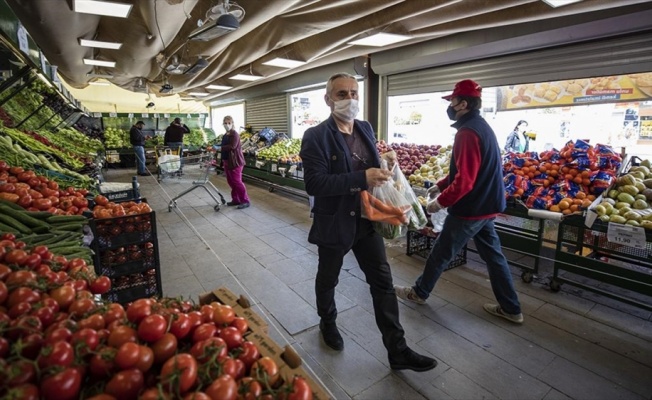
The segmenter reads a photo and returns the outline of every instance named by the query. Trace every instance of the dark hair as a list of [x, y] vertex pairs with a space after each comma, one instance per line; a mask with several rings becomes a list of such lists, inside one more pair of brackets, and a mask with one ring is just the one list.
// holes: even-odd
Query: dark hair
[[519, 120], [517, 124], [514, 129], [516, 131], [520, 125], [524, 123], [524, 124], [529, 125], [527, 121], [523, 120]]
[[181, 119], [177, 117], [177, 118], [174, 119], [174, 122], [177, 123], [181, 123]]
[[462, 96], [456, 96], [458, 100], [458, 102], [465, 101], [467, 102], [467, 109], [470, 110], [480, 110], [482, 106], [482, 100], [480, 97]]

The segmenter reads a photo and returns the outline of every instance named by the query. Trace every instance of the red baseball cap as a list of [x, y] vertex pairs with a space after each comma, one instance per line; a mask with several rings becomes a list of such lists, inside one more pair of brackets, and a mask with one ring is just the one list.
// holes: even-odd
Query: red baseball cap
[[449, 100], [454, 97], [464, 96], [473, 97], [481, 97], [482, 88], [479, 84], [472, 80], [468, 79], [456, 83], [453, 92], [449, 95], [441, 97], [446, 100]]

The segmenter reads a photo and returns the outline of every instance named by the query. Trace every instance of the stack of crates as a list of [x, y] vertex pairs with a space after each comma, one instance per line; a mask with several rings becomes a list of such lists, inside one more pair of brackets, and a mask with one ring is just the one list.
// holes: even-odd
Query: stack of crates
[[97, 274], [108, 276], [112, 282], [111, 290], [102, 296], [105, 300], [124, 304], [140, 298], [157, 297], [162, 296], [162, 289], [160, 271], [160, 263], [154, 210], [150, 213], [103, 219], [91, 219], [90, 224], [94, 237], [92, 248], [95, 254], [94, 259], [95, 270]]

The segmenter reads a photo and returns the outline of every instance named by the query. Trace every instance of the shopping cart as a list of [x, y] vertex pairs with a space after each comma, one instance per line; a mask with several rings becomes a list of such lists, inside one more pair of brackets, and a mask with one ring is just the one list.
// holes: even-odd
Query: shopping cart
[[160, 183], [165, 177], [175, 177], [180, 178], [182, 174], [181, 158], [179, 152], [180, 148], [173, 148], [165, 146], [155, 146], [155, 154], [157, 166], [157, 181]]
[[[215, 170], [215, 152], [210, 149], [204, 150], [198, 155], [187, 156], [183, 158], [184, 166], [183, 176], [197, 176], [199, 179], [192, 181], [192, 186], [180, 193], [169, 202], [168, 209], [171, 213], [172, 208], [177, 208], [177, 200], [187, 194], [200, 187], [204, 189], [211, 197], [215, 202], [214, 210], [219, 211], [222, 205], [226, 204], [226, 200], [213, 183], [209, 181], [209, 173]], [[180, 161], [171, 159], [170, 161], [158, 163], [162, 170], [174, 170], [174, 165], [166, 166], [166, 163], [174, 164]], [[214, 193], [219, 197], [219, 201], [218, 199]]]

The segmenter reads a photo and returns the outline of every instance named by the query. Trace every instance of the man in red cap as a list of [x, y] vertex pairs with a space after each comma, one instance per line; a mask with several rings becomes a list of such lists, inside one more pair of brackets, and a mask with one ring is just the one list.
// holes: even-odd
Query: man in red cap
[[472, 237], [480, 256], [487, 265], [491, 285], [498, 304], [485, 303], [484, 308], [487, 312], [518, 324], [523, 323], [523, 315], [507, 262], [502, 252], [500, 241], [494, 226], [494, 218], [506, 208], [500, 149], [494, 132], [480, 114], [482, 88], [475, 81], [467, 79], [457, 83], [452, 93], [442, 98], [451, 102], [447, 110], [448, 117], [455, 122], [452, 126], [457, 129], [450, 163], [449, 174], [430, 189], [428, 211], [433, 214], [447, 207], [448, 213], [442, 229], [429, 254], [423, 273], [412, 287], [395, 287], [398, 298], [424, 305], [444, 269]]

